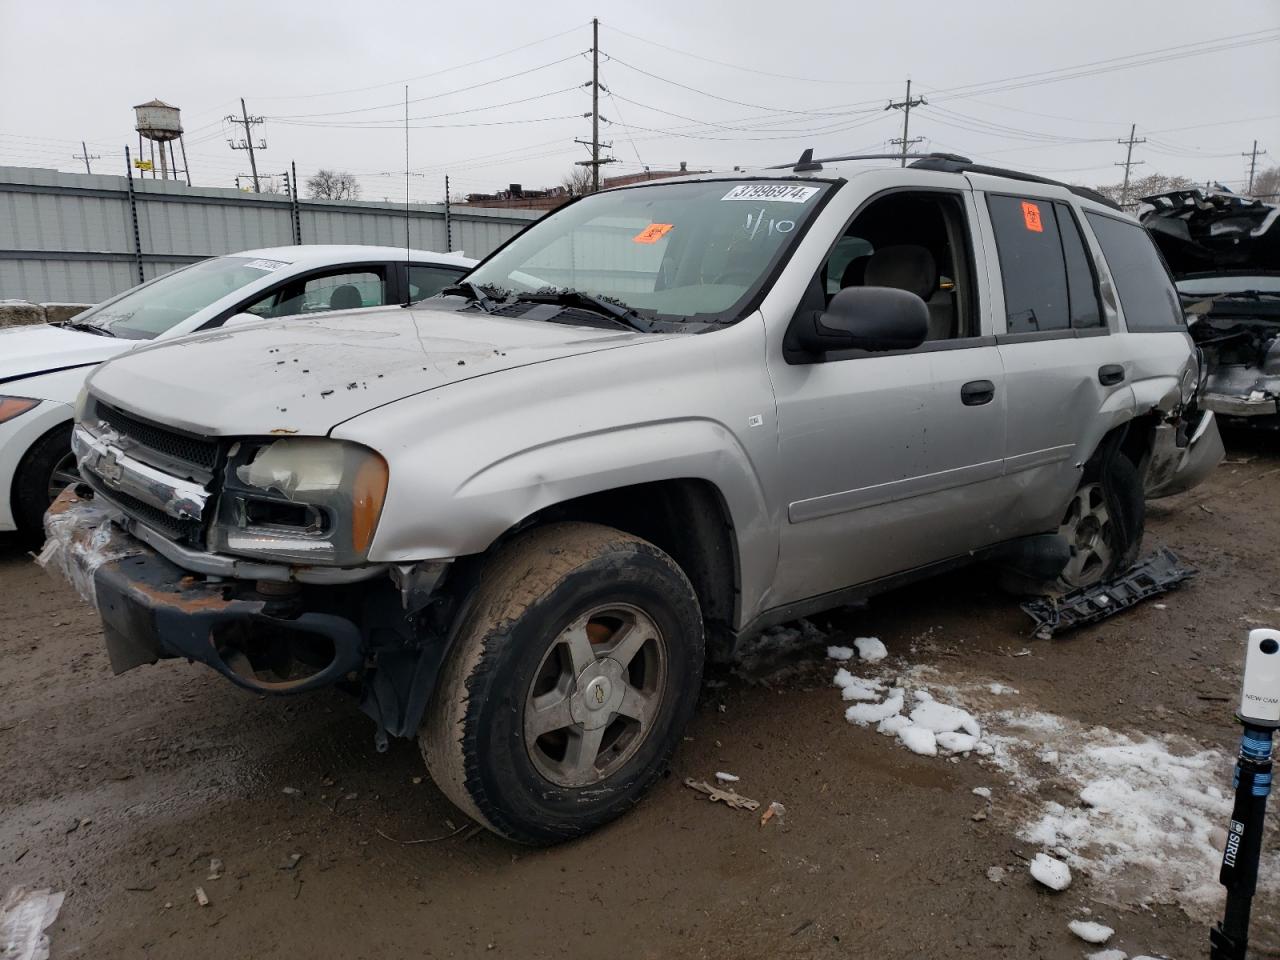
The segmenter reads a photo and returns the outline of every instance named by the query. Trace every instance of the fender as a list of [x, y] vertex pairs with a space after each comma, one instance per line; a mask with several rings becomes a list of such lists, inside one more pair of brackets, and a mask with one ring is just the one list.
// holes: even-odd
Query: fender
[[485, 548], [502, 534], [534, 514], [556, 504], [621, 487], [666, 480], [693, 479], [708, 481], [720, 493], [730, 517], [741, 563], [741, 585], [744, 604], [764, 592], [772, 578], [776, 552], [770, 545], [774, 539], [763, 485], [749, 457], [735, 435], [722, 424], [704, 417], [648, 422], [600, 432], [572, 436], [518, 451], [475, 472], [454, 490], [453, 500], [464, 514], [492, 519], [490, 527], [474, 531]]

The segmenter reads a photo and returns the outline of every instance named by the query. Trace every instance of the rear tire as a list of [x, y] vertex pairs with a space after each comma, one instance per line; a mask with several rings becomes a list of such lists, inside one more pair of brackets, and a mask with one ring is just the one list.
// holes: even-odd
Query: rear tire
[[1055, 585], [1055, 592], [1064, 593], [1090, 586], [1126, 570], [1136, 562], [1141, 546], [1145, 524], [1145, 502], [1143, 486], [1136, 467], [1122, 452], [1114, 451], [1111, 455], [1088, 465], [1077, 490], [1067, 507], [1059, 532], [1067, 541], [1072, 556]]
[[582, 835], [629, 811], [662, 773], [693, 712], [701, 681], [705, 636], [699, 604], [689, 581], [671, 558], [648, 541], [596, 524], [566, 523], [537, 528], [516, 537], [492, 558], [462, 618], [418, 740], [428, 767], [440, 789], [467, 814], [501, 836], [526, 844], [550, 844]]
[[11, 503], [16, 525], [20, 534], [33, 540], [42, 539], [44, 514], [55, 497], [66, 486], [76, 481], [74, 456], [71, 451], [71, 423], [53, 429], [34, 443], [21, 460], [14, 478]]

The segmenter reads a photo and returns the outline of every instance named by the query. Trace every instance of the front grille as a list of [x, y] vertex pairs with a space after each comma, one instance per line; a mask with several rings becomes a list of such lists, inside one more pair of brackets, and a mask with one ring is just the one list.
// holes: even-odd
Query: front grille
[[192, 465], [207, 473], [211, 473], [216, 465], [218, 456], [218, 445], [216, 441], [187, 434], [154, 424], [127, 413], [97, 400], [95, 410], [98, 420], [134, 442], [169, 459]]
[[95, 485], [95, 490], [139, 521], [163, 534], [170, 539], [195, 547], [203, 547], [203, 531], [200, 521], [174, 518], [163, 511], [120, 491], [103, 491]]

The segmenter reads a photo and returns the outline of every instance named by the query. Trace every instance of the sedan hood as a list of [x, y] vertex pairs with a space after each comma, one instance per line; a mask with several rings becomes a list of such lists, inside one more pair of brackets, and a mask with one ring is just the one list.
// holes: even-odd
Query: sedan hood
[[1280, 207], [1225, 192], [1188, 188], [1142, 199], [1153, 208], [1142, 214], [1141, 221], [1158, 245], [1176, 278], [1197, 274], [1233, 271], [1251, 271], [1266, 272], [1280, 270]]
[[45, 324], [0, 329], [0, 384], [58, 370], [98, 363], [134, 348], [138, 343]]
[[139, 416], [211, 437], [288, 434], [323, 435], [344, 421], [382, 405], [435, 388], [521, 366], [651, 340], [655, 335], [485, 315], [455, 299], [428, 301], [410, 308], [386, 307], [243, 325], [142, 348], [97, 369], [89, 382], [93, 393]]

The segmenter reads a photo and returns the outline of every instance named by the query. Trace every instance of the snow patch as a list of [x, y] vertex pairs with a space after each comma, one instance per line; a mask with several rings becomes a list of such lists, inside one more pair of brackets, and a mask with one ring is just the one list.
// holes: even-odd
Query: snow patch
[[1114, 929], [1097, 922], [1076, 920], [1069, 923], [1068, 928], [1075, 935], [1087, 943], [1101, 945], [1106, 943], [1114, 934]]
[[1040, 883], [1053, 890], [1060, 891], [1067, 889], [1071, 882], [1071, 873], [1067, 864], [1044, 853], [1037, 853], [1029, 868], [1032, 877]]
[[904, 705], [904, 691], [899, 688], [891, 689], [885, 700], [880, 703], [859, 703], [848, 708], [845, 713], [845, 719], [851, 723], [863, 726], [879, 722], [900, 714]]
[[861, 659], [868, 662], [877, 662], [887, 657], [887, 648], [878, 638], [870, 637], [859, 637], [854, 639], [854, 644]]
[[50, 941], [45, 931], [56, 919], [64, 899], [64, 893], [52, 893], [48, 888], [31, 890], [20, 885], [10, 888], [0, 905], [0, 949], [5, 960], [48, 960]]
[[842, 690], [842, 696], [843, 700], [866, 701], [873, 701], [879, 699], [880, 693], [885, 689], [884, 684], [872, 680], [856, 677], [843, 667], [838, 669], [833, 679], [833, 684]]
[[926, 756], [936, 756], [938, 752], [938, 739], [932, 730], [919, 725], [907, 724], [898, 730], [897, 734], [901, 743], [915, 754]]
[[853, 658], [854, 654], [854, 649], [847, 646], [828, 646], [826, 653], [828, 659], [839, 661], [847, 661]]

